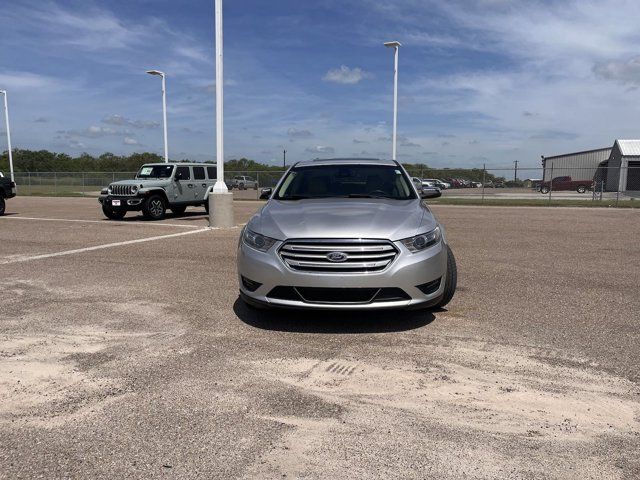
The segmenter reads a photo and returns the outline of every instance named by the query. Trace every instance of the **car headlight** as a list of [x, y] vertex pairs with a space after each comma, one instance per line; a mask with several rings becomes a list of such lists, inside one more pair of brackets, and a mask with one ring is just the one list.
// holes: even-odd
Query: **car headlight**
[[107, 193], [110, 194], [112, 193], [112, 188], [110, 185], [107, 189]]
[[275, 244], [276, 240], [259, 234], [250, 230], [249, 228], [245, 228], [243, 234], [243, 240], [246, 245], [252, 248], [262, 252], [266, 252]]
[[109, 194], [109, 190], [108, 188], [104, 188], [102, 189], [101, 190], [101, 195], [104, 195]]
[[436, 227], [435, 229], [429, 232], [412, 237], [401, 241], [412, 253], [416, 253], [421, 251], [436, 244], [440, 241], [441, 237], [441, 232], [440, 227]]
[[138, 187], [136, 186], [132, 186], [131, 190], [132, 194], [136, 195], [135, 194], [138, 192]]

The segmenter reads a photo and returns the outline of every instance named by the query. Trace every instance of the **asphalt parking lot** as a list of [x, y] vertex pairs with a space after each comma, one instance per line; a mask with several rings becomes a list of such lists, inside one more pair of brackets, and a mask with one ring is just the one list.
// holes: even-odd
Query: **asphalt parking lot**
[[[96, 199], [19, 197], [8, 202], [8, 215], [0, 220], [0, 478], [426, 478], [595, 479], [640, 478], [640, 294], [640, 213], [635, 210], [434, 206], [434, 211], [445, 225], [459, 265], [459, 291], [447, 311], [346, 314], [251, 311], [238, 301], [234, 252], [240, 229], [208, 230], [203, 209], [189, 209], [186, 216], [153, 223], [134, 216], [117, 223], [104, 220]], [[236, 221], [244, 224], [261, 203], [235, 201]]]

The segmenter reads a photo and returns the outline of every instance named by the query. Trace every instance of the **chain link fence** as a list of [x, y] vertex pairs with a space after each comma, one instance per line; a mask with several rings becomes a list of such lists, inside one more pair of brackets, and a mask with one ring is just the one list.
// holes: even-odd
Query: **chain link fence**
[[[432, 203], [515, 204], [538, 205], [563, 203], [569, 205], [585, 202], [600, 202], [609, 206], [632, 206], [634, 201], [640, 200], [640, 158], [636, 161], [630, 161], [616, 165], [574, 167], [547, 162], [544, 168], [519, 168], [429, 169], [409, 168], [409, 174], [427, 183], [441, 188], [443, 196]], [[113, 182], [135, 178], [135, 172], [16, 172], [15, 177], [19, 195], [54, 196], [98, 196], [101, 189]], [[285, 171], [226, 171], [224, 180], [237, 199], [255, 200], [259, 198], [262, 188], [275, 186]]]

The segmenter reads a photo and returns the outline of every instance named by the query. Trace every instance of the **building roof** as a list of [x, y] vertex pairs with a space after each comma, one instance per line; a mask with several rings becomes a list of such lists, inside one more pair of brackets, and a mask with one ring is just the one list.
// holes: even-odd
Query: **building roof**
[[626, 140], [622, 139], [618, 139], [615, 143], [617, 144], [623, 156], [640, 156], [640, 140], [634, 139], [628, 139]]
[[605, 155], [609, 156], [608, 155], [612, 149], [611, 147], [605, 147], [607, 148], [602, 148], [583, 151], [576, 152], [572, 153], [557, 155], [553, 156], [543, 157], [544, 160], [552, 159], [556, 159], [566, 157], [582, 155], [590, 154], [599, 152], [603, 152], [607, 151], [609, 152]]

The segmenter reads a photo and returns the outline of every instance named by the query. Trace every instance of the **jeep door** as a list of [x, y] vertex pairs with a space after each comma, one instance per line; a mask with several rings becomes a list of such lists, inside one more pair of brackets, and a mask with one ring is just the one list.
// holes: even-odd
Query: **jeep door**
[[193, 180], [190, 167], [186, 166], [178, 166], [176, 169], [176, 195], [174, 195], [174, 202], [181, 203], [193, 202], [195, 197]]
[[194, 200], [199, 201], [203, 200], [205, 193], [207, 189], [207, 183], [205, 171], [205, 166], [193, 166], [192, 169], [193, 174], [194, 192], [195, 193]]

